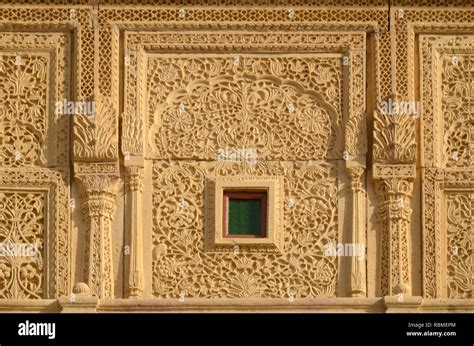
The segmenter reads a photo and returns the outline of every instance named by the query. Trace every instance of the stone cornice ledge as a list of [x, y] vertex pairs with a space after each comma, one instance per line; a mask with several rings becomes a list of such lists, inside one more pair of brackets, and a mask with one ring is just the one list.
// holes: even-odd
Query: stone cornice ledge
[[290, 302], [288, 298], [283, 299], [273, 298], [262, 299], [256, 298], [242, 299], [238, 298], [218, 299], [192, 298], [186, 298], [181, 301], [178, 299], [136, 299], [132, 300], [122, 299], [101, 299], [98, 308], [99, 312], [210, 312], [283, 312], [325, 312], [344, 313], [367, 312], [383, 312], [384, 308], [382, 302], [382, 298], [349, 298], [321, 297], [323, 298], [301, 299], [296, 298]]
[[474, 299], [424, 299], [422, 304], [419, 309], [419, 312], [427, 312], [431, 313], [442, 312], [455, 312], [459, 313], [466, 312], [474, 313]]
[[24, 313], [47, 312], [58, 312], [62, 309], [60, 309], [59, 301], [55, 299], [43, 299], [39, 300], [23, 299], [0, 299], [0, 313]]
[[387, 313], [443, 313], [456, 312], [460, 313], [465, 312], [474, 312], [474, 299], [424, 299], [419, 296], [403, 296], [397, 295], [395, 296], [386, 296], [383, 303]]
[[64, 312], [151, 312], [194, 312], [198, 313], [213, 312], [254, 312], [263, 313], [267, 312], [296, 313], [356, 313], [361, 312], [384, 313], [447, 313], [451, 312], [464, 313], [474, 313], [474, 299], [424, 299], [419, 296], [402, 296], [398, 295], [375, 298], [323, 298], [301, 299], [296, 298], [291, 302], [287, 299], [211, 299], [187, 298], [183, 301], [176, 299], [100, 299], [87, 295], [76, 294], [73, 302], [70, 296], [64, 296], [57, 300], [52, 299], [38, 300], [18, 299], [14, 300], [6, 299], [0, 299], [0, 313]]
[[418, 312], [418, 307], [422, 304], [423, 298], [420, 296], [412, 296], [399, 294], [394, 296], [385, 296], [383, 299], [383, 304], [385, 308], [387, 313], [401, 313]]

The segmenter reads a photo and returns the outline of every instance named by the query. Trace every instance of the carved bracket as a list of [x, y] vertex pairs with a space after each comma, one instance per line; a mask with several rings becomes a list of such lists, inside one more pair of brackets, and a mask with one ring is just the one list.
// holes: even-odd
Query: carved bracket
[[99, 96], [93, 103], [95, 111], [92, 115], [86, 116], [81, 114], [75, 115], [74, 128], [74, 155], [75, 161], [115, 161], [118, 156], [117, 114], [116, 108], [109, 97]]
[[412, 111], [411, 103], [395, 95], [391, 95], [380, 103], [374, 114], [374, 136], [373, 157], [376, 162], [393, 164], [404, 163], [414, 163], [416, 159], [416, 135], [415, 124], [416, 112]]

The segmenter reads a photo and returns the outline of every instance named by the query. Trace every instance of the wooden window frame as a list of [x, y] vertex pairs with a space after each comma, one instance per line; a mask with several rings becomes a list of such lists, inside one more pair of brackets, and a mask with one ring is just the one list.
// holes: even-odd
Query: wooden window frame
[[[284, 194], [284, 176], [256, 176], [240, 175], [238, 176], [211, 176], [207, 178], [205, 186], [204, 205], [205, 212], [204, 247], [204, 251], [215, 252], [236, 252], [234, 251], [265, 253], [272, 252], [284, 252], [284, 222], [283, 218]], [[223, 230], [225, 222], [224, 214], [224, 191], [233, 191], [254, 193], [266, 191], [267, 195], [266, 204], [266, 232], [265, 237], [242, 237], [242, 235], [237, 235], [237, 237], [225, 237]]]
[[[223, 190], [223, 204], [222, 208], [223, 224], [222, 230], [224, 238], [266, 238], [267, 234], [267, 217], [268, 219], [267, 210], [267, 190]], [[228, 225], [229, 199], [260, 200], [260, 235], [253, 235], [238, 234], [232, 235], [228, 233], [229, 228]]]

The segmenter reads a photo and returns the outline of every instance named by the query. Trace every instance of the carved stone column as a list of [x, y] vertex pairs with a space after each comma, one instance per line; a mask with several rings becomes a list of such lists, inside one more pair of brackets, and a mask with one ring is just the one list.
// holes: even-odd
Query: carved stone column
[[379, 203], [377, 214], [383, 229], [382, 242], [382, 290], [385, 295], [391, 295], [400, 294], [411, 295], [410, 262], [409, 258], [410, 248], [409, 238], [411, 209], [410, 204], [413, 188], [413, 178], [392, 178], [390, 179], [377, 179], [375, 182], [376, 193]]
[[415, 122], [418, 114], [411, 112], [408, 101], [401, 98], [396, 95], [392, 95], [380, 103], [374, 115], [374, 140], [373, 155], [375, 163], [373, 169], [373, 174], [375, 181], [375, 191], [378, 202], [377, 213], [382, 232], [382, 248], [381, 295], [412, 294], [411, 276], [410, 229], [410, 218], [412, 211], [410, 205], [416, 173], [416, 133]]
[[366, 193], [363, 179], [364, 177], [365, 168], [361, 166], [347, 166], [347, 171], [350, 181], [350, 186], [352, 197], [351, 226], [351, 242], [354, 244], [363, 244], [364, 248], [364, 254], [363, 258], [356, 256], [352, 256], [351, 261], [351, 270], [349, 286], [349, 294], [354, 297], [366, 297], [366, 268], [365, 257], [366, 231], [365, 193]]
[[126, 259], [128, 275], [126, 277], [126, 296], [129, 298], [139, 298], [143, 297], [144, 285], [143, 234], [143, 222], [142, 211], [144, 167], [138, 166], [126, 166], [125, 169], [127, 192], [127, 226], [126, 230], [128, 238], [128, 254], [126, 250]]
[[112, 259], [112, 243], [111, 236], [112, 232], [111, 225], [113, 215], [115, 211], [115, 200], [118, 184], [118, 176], [110, 174], [80, 174], [75, 176], [79, 182], [79, 196], [82, 201], [81, 211], [87, 226], [87, 234], [85, 263], [85, 277], [86, 283], [89, 287], [92, 295], [102, 298], [114, 298], [114, 285]]

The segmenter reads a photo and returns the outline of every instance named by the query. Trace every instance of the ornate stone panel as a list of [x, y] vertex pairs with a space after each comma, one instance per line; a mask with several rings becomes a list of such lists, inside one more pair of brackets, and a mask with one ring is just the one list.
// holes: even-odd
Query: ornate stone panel
[[67, 166], [69, 162], [69, 132], [70, 116], [56, 113], [55, 103], [69, 98], [70, 92], [69, 82], [71, 65], [70, 50], [70, 35], [57, 33], [39, 34], [24, 32], [11, 33], [3, 32], [0, 37], [0, 164], [8, 166]]
[[413, 30], [420, 33], [417, 37], [412, 36], [413, 41], [418, 38], [420, 79], [420, 95], [423, 107], [423, 115], [420, 120], [422, 144], [422, 153], [421, 162], [425, 167], [422, 172], [424, 183], [422, 188], [424, 257], [423, 261], [424, 275], [424, 295], [428, 297], [443, 298], [472, 298], [472, 245], [469, 237], [472, 229], [472, 195], [473, 181], [472, 170], [473, 128], [474, 121], [472, 90], [472, 58], [474, 54], [474, 36], [461, 33], [456, 34], [456, 30], [461, 32], [472, 31], [474, 27], [466, 25], [464, 29], [461, 25], [454, 26], [446, 35], [444, 31], [449, 29], [437, 28], [439, 34], [430, 33], [424, 34], [425, 25], [414, 26]]
[[[1, 255], [2, 267], [1, 298], [16, 299], [52, 299], [69, 293], [71, 277], [70, 258], [72, 251], [70, 241], [69, 182], [70, 116], [57, 111], [57, 102], [63, 103], [71, 98], [72, 35], [65, 23], [58, 23], [48, 26], [41, 23], [34, 25], [12, 21], [13, 14], [0, 10], [3, 21], [0, 25], [0, 158], [1, 230], [0, 243], [4, 246], [20, 247], [29, 245], [35, 248], [36, 256]], [[34, 32], [33, 27], [43, 32]]]
[[[337, 295], [337, 258], [324, 255], [324, 246], [337, 241], [337, 184], [334, 164], [323, 162], [278, 162], [258, 163], [254, 169], [251, 165], [226, 163], [185, 161], [179, 162], [153, 161], [153, 296], [163, 298], [196, 297], [219, 298], [248, 298], [252, 297], [271, 298], [330, 296]], [[281, 252], [273, 253], [240, 251], [239, 246], [230, 252], [206, 252], [204, 248], [204, 190], [207, 176], [284, 176], [285, 203], [284, 210], [284, 245]], [[294, 203], [287, 204], [290, 197]]]
[[37, 299], [43, 297], [43, 254], [45, 233], [44, 226], [45, 217], [44, 198], [44, 193], [2, 191], [0, 194], [1, 219], [0, 230], [1, 236], [0, 240], [2, 244], [30, 244], [37, 247], [30, 250], [30, 257], [26, 252], [17, 257], [9, 257], [2, 255], [0, 262], [2, 277], [0, 293], [0, 297], [6, 299], [19, 299], [24, 298]]
[[153, 124], [148, 133], [149, 150], [147, 156], [159, 158], [204, 159], [215, 159], [218, 149], [227, 147], [256, 148], [259, 159], [264, 160], [334, 158], [341, 152], [341, 112], [342, 56], [300, 58], [296, 56], [275, 59], [271, 56], [229, 55], [214, 57], [192, 54], [187, 57], [179, 56], [170, 57], [164, 56], [150, 57], [147, 68], [148, 97], [146, 103], [149, 122]]
[[0, 297], [12, 299], [35, 299], [56, 298], [69, 293], [70, 285], [70, 263], [71, 249], [69, 227], [69, 204], [68, 173], [47, 169], [37, 169], [33, 171], [21, 171], [15, 168], [4, 168], [0, 168], [0, 242], [19, 244], [37, 244], [38, 252], [35, 259], [22, 256], [1, 256], [0, 261], [1, 272], [0, 287]]
[[[289, 26], [281, 26], [289, 33], [245, 33], [243, 24], [228, 27], [228, 33], [209, 31], [194, 32], [142, 31], [138, 33], [128, 29], [124, 32], [125, 58], [125, 104], [122, 152], [127, 156], [143, 156], [154, 161], [153, 183], [157, 192], [168, 190], [167, 179], [176, 179], [190, 170], [199, 174], [198, 187], [214, 174], [209, 168], [200, 168], [199, 160], [204, 160], [203, 164], [217, 167], [218, 152], [224, 148], [248, 148], [254, 150], [262, 167], [283, 167], [295, 159], [317, 175], [329, 169], [310, 160], [341, 159], [347, 155], [366, 155], [365, 108], [365, 33], [356, 31], [330, 32], [330, 26], [314, 26], [313, 31], [294, 30]], [[175, 247], [169, 237], [174, 237], [176, 228], [188, 226], [189, 235], [183, 235], [189, 243], [193, 255], [205, 258], [201, 263], [192, 265], [194, 272], [232, 261], [232, 256], [203, 252], [204, 229], [202, 207], [204, 192], [180, 182], [177, 187], [190, 196], [162, 196], [187, 206], [177, 210], [154, 197], [153, 237], [165, 237], [153, 242], [153, 295], [157, 297], [178, 297], [181, 293], [193, 297], [205, 296], [227, 298], [239, 296], [282, 297], [289, 296], [312, 297], [320, 295], [335, 295], [337, 287], [337, 260], [321, 258], [315, 268], [322, 267], [320, 275], [330, 275], [316, 286], [307, 282], [312, 278], [291, 278], [284, 268], [279, 280], [286, 289], [272, 283], [254, 286], [255, 277], [246, 272], [208, 287], [198, 277], [185, 279], [193, 288], [185, 288], [175, 276], [185, 277], [191, 265], [185, 258], [174, 257]], [[296, 230], [284, 229], [281, 255], [253, 249], [254, 254], [242, 255], [246, 262], [253, 260], [264, 264], [261, 269], [281, 262], [299, 268], [288, 256], [288, 237], [299, 237]], [[327, 226], [312, 224], [307, 227], [315, 227], [315, 237], [327, 238], [317, 232], [333, 226], [331, 241], [336, 242], [339, 236], [335, 211], [317, 211], [312, 204], [318, 201], [317, 196], [307, 197], [301, 205], [295, 204], [295, 209], [316, 214], [327, 222]], [[229, 174], [243, 180], [245, 170], [250, 169], [247, 180], [257, 179], [263, 173], [237, 164], [234, 171], [228, 165]], [[177, 166], [188, 167], [184, 173], [163, 172], [157, 168], [179, 159]], [[329, 238], [319, 243], [320, 249], [308, 249], [307, 256], [322, 256], [322, 246], [329, 244]], [[181, 263], [179, 275], [164, 268], [172, 263]], [[328, 196], [336, 190], [336, 181], [320, 192]], [[176, 211], [176, 219], [165, 215], [172, 210]], [[239, 293], [232, 288], [240, 285], [243, 291]], [[289, 214], [287, 223], [298, 216]], [[361, 229], [360, 239], [364, 239], [365, 229]], [[270, 176], [277, 173], [266, 168]]]
[[[122, 152], [154, 158], [215, 159], [217, 149], [228, 145], [255, 147], [261, 160], [290, 159], [341, 158], [344, 149], [351, 155], [366, 155], [366, 142], [364, 120], [365, 94], [363, 90], [365, 70], [365, 34], [356, 32], [334, 33], [291, 32], [294, 40], [305, 41], [306, 45], [282, 45], [285, 34], [246, 34], [231, 32], [225, 35], [212, 32], [195, 33], [141, 32], [125, 31], [125, 38], [125, 104]], [[165, 50], [183, 50], [179, 55], [156, 53]], [[269, 56], [266, 52], [282, 51], [281, 57]], [[201, 50], [201, 54], [183, 54], [192, 47], [192, 51]], [[349, 123], [346, 129], [342, 126], [343, 120]], [[217, 54], [211, 52], [216, 49], [224, 52]], [[237, 49], [238, 53], [225, 52]], [[236, 26], [242, 30], [246, 26]], [[331, 28], [322, 26], [320, 30]]]
[[441, 169], [435, 168], [424, 169], [423, 175], [425, 182], [424, 187], [424, 213], [423, 217], [424, 233], [424, 294], [430, 297], [445, 298], [472, 298], [472, 275], [472, 243], [469, 237], [472, 237], [472, 219], [469, 218], [473, 209], [473, 199], [472, 192], [474, 185], [474, 177], [472, 172], [445, 172]]
[[446, 193], [446, 233], [447, 271], [446, 275], [447, 295], [448, 298], [472, 298], [474, 291], [474, 283], [473, 279], [474, 267], [474, 246], [473, 242], [474, 236], [474, 229], [472, 224], [474, 207], [474, 191], [464, 193]]
[[472, 58], [474, 54], [474, 36], [458, 35], [459, 36], [420, 35], [420, 58], [421, 86], [423, 110], [423, 116], [421, 120], [423, 141], [423, 164], [427, 167], [468, 168], [473, 166], [472, 158], [473, 142], [471, 137], [474, 118], [473, 111]]

